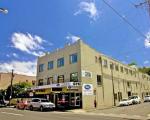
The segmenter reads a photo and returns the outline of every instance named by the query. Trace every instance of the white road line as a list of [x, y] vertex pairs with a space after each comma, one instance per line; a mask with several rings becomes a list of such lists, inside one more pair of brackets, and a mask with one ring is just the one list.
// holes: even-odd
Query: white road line
[[19, 114], [7, 112], [2, 112], [0, 113], [7, 114], [17, 116], [25, 116], [23, 114]]

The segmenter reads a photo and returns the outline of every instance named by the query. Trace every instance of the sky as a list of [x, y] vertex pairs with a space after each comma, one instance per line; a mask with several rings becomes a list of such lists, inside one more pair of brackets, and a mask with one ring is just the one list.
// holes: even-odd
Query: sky
[[[36, 70], [37, 58], [47, 52], [53, 51], [58, 48], [61, 48], [67, 44], [76, 42], [80, 38], [86, 43], [100, 52], [118, 60], [126, 64], [133, 62], [135, 62], [140, 66], [146, 66], [150, 67], [150, 44], [149, 40], [150, 36], [150, 17], [145, 5], [137, 8], [134, 6], [145, 0], [104, 0], [111, 6], [122, 16], [120, 17], [109, 7], [101, 0], [0, 0], [0, 8], [8, 8], [8, 14], [4, 14], [0, 13], [0, 72], [10, 72], [12, 68], [17, 73], [25, 74], [30, 75], [36, 75]], [[140, 33], [134, 30], [130, 25], [125, 22], [122, 18], [124, 18], [134, 26]]]

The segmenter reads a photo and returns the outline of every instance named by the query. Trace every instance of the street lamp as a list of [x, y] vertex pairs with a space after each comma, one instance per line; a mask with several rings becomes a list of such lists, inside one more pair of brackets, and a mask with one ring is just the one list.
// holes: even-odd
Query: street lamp
[[4, 13], [5, 14], [9, 13], [8, 12], [8, 10], [4, 8], [0, 8], [0, 12]]

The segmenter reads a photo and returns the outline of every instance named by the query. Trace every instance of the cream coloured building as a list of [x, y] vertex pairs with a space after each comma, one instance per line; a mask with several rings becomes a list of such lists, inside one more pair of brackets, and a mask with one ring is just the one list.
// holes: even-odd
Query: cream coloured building
[[61, 49], [57, 49], [55, 52], [48, 53], [44, 56], [38, 58], [37, 77], [37, 85], [34, 89], [35, 95], [40, 96], [46, 97], [52, 101], [57, 105], [63, 103], [67, 106], [72, 107], [79, 107], [85, 109], [89, 109], [107, 107], [118, 105], [118, 102], [123, 98], [128, 98], [128, 96], [137, 95], [143, 98], [146, 94], [150, 94], [150, 76], [146, 75], [147, 74], [140, 73], [136, 67], [130, 67], [116, 60], [105, 55], [100, 53], [83, 42], [84, 41], [79, 40], [75, 44], [68, 45]]

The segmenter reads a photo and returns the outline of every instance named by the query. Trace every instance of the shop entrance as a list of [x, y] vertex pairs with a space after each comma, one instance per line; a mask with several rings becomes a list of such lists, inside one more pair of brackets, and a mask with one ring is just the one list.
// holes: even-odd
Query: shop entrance
[[81, 108], [82, 106], [82, 97], [81, 93], [55, 93], [54, 95], [54, 99], [53, 99], [56, 106], [57, 107], [62, 107], [62, 106], [66, 108], [67, 110], [67, 108], [70, 109], [77, 108]]

